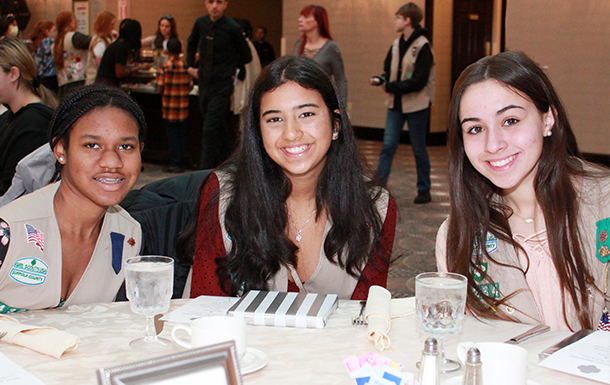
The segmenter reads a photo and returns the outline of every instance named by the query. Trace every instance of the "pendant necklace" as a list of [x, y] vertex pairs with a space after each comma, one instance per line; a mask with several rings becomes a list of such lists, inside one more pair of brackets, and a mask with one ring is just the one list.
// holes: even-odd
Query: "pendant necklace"
[[513, 214], [514, 214], [519, 218], [525, 222], [526, 224], [530, 224], [534, 222], [534, 218], [524, 218], [519, 215], [514, 211], [513, 210]]
[[315, 214], [316, 213], [316, 209], [314, 209], [305, 223], [300, 230], [298, 230], [295, 223], [292, 218], [292, 215], [289, 214], [292, 225], [297, 232], [295, 238], [298, 243], [302, 240], [302, 236], [301, 233], [310, 221]]

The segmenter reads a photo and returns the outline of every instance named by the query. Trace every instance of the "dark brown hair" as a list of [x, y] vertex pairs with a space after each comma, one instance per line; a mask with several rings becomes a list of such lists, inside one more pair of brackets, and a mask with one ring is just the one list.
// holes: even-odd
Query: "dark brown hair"
[[158, 22], [158, 27], [155, 38], [153, 44], [154, 44], [154, 48], [159, 49], [163, 49], [163, 42], [165, 38], [161, 32], [159, 26], [162, 20], [167, 20], [170, 24], [170, 38], [178, 38], [177, 27], [176, 21], [174, 17], [170, 15], [163, 15]]
[[[324, 101], [333, 125], [338, 127], [338, 138], [332, 141], [316, 187], [316, 215], [326, 210], [332, 225], [322, 247], [327, 259], [353, 277], [361, 277], [362, 268], [371, 257], [373, 251], [379, 252], [382, 263], [374, 265], [378, 270], [390, 263], [391, 250], [383, 251], [378, 246], [382, 233], [383, 222], [375, 205], [382, 192], [378, 182], [371, 177], [357, 148], [356, 139], [344, 105], [334, 85], [323, 69], [310, 59], [285, 55], [264, 68], [253, 86], [245, 113], [244, 130], [239, 147], [229, 163], [221, 167], [230, 174], [228, 191], [232, 193], [226, 210], [225, 225], [233, 245], [227, 256], [217, 259], [219, 284], [226, 293], [235, 296], [242, 290], [268, 290], [268, 280], [276, 274], [282, 266], [296, 266], [298, 248], [285, 232], [288, 221], [286, 201], [292, 190], [292, 184], [282, 169], [267, 153], [264, 147], [260, 125], [262, 97], [289, 82], [293, 82], [306, 89], [318, 92]], [[179, 238], [177, 250], [183, 262], [191, 264], [198, 213], [194, 213], [191, 225]], [[211, 207], [203, 206], [201, 216], [208, 222], [215, 211]], [[210, 197], [211, 206], [218, 202], [219, 196]]]
[[509, 315], [502, 312], [499, 306], [518, 293], [509, 293], [500, 299], [495, 299], [484, 294], [475, 282], [471, 268], [473, 252], [483, 254], [492, 262], [502, 266], [521, 270], [520, 266], [510, 266], [491, 257], [483, 247], [474, 251], [475, 245], [485, 245], [488, 231], [517, 250], [525, 252], [513, 238], [508, 219], [512, 214], [512, 210], [500, 200], [493, 198], [501, 194], [501, 190], [475, 170], [465, 153], [459, 113], [461, 99], [468, 88], [477, 83], [492, 79], [519, 95], [531, 101], [542, 114], [551, 110], [556, 120], [552, 130], [552, 136], [544, 138], [542, 153], [538, 161], [534, 184], [536, 199], [542, 210], [546, 224], [550, 252], [559, 279], [562, 292], [564, 321], [569, 325], [566, 313], [566, 302], [573, 302], [580, 325], [584, 328], [592, 328], [590, 317], [591, 311], [586, 284], [592, 280], [586, 261], [578, 226], [579, 210], [577, 191], [574, 185], [574, 177], [586, 175], [582, 165], [581, 156], [564, 108], [550, 81], [539, 66], [523, 53], [512, 51], [484, 58], [466, 68], [457, 81], [455, 85], [449, 109], [448, 138], [451, 209], [447, 239], [447, 264], [449, 271], [467, 276], [472, 290], [468, 291], [467, 307], [473, 314], [489, 318], [512, 319]]
[[411, 2], [400, 7], [396, 14], [401, 16], [405, 19], [409, 18], [411, 22], [411, 26], [414, 28], [420, 27], [420, 24], [423, 18], [423, 13], [420, 7], [415, 4]]

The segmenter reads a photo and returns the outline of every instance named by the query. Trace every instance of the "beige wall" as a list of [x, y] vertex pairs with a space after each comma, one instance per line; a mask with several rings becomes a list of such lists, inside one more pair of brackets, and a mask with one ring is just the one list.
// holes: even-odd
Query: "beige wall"
[[553, 0], [509, 0], [507, 9], [506, 40], [507, 49], [524, 51], [542, 66], [548, 67], [547, 73], [551, 79], [568, 112], [571, 123], [577, 137], [582, 152], [610, 154], [610, 28], [608, 24], [610, 20], [610, 0], [557, 1]]
[[[371, 87], [368, 82], [369, 76], [381, 74], [383, 70], [383, 62], [391, 44], [398, 35], [393, 28], [394, 13], [406, 2], [402, 0], [319, 0], [314, 3], [325, 7], [329, 15], [330, 28], [340, 48], [345, 65], [346, 76], [348, 80], [348, 106], [353, 124], [359, 126], [381, 128], [385, 127], [386, 108], [384, 104], [386, 95], [380, 87]], [[450, 46], [442, 42], [437, 46], [437, 33], [446, 36], [451, 34], [451, 23], [445, 21], [446, 13], [442, 7], [438, 7], [435, 16], [440, 19], [435, 21], [434, 51], [436, 55], [438, 76], [437, 83], [437, 104], [433, 111], [431, 130], [436, 132], [445, 130], [445, 113], [438, 113], [439, 109], [446, 110], [447, 96], [442, 90], [450, 80], [444, 75], [449, 73], [450, 59], [445, 57], [447, 49], [450, 55]], [[311, 4], [311, 0], [284, 0], [283, 29], [287, 53], [291, 54], [294, 45], [300, 36], [297, 26], [297, 20], [301, 10], [305, 5]], [[416, 0], [417, 4], [424, 8], [425, 0]]]
[[[610, 27], [610, 0], [557, 1], [553, 0], [507, 0], [506, 48], [523, 50], [544, 66], [548, 66], [548, 73], [565, 104], [582, 150], [589, 153], [610, 154]], [[397, 35], [392, 28], [393, 15], [405, 0], [318, 0], [317, 4], [325, 6], [329, 13], [331, 29], [343, 54], [348, 82], [348, 95], [350, 112], [354, 125], [383, 128], [385, 123], [384, 94], [381, 89], [368, 86], [368, 77], [381, 73], [384, 58], [391, 43]], [[254, 26], [265, 25], [270, 29], [269, 38], [279, 54], [281, 35], [284, 39], [289, 54], [299, 36], [297, 21], [300, 10], [311, 0], [231, 0], [227, 12], [229, 16], [249, 18]], [[436, 101], [432, 111], [431, 132], [445, 132], [446, 114], [451, 88], [450, 72], [451, 66], [452, 0], [436, 0], [434, 10], [434, 49], [437, 68]], [[180, 38], [186, 40], [196, 18], [205, 14], [204, 0], [129, 0], [131, 16], [141, 21], [145, 35], [154, 34], [159, 16], [169, 12], [177, 18]], [[46, 0], [28, 2], [32, 15], [30, 27], [42, 19], [54, 20], [56, 14], [63, 9], [70, 9], [72, 2], [68, 0]], [[117, 0], [91, 0], [91, 17], [105, 9], [118, 14]], [[493, 51], [498, 51], [498, 17], [495, 21]], [[497, 11], [502, 0], [494, 0]], [[418, 4], [424, 8], [424, 0], [417, 0]]]

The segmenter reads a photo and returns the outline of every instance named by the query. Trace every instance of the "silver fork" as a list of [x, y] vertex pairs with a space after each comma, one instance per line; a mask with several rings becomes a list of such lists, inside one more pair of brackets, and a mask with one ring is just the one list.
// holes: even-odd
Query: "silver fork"
[[0, 332], [0, 340], [5, 336], [7, 335], [7, 332]]
[[352, 320], [352, 324], [355, 325], [366, 325], [368, 324], [364, 318], [363, 313], [365, 309], [366, 305], [366, 301], [360, 301], [360, 309], [359, 316], [357, 317], [353, 317]]

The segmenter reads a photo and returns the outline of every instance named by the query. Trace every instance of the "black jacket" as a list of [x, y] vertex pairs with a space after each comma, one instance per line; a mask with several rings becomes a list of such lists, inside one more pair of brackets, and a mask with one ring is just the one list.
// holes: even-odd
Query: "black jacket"
[[158, 255], [169, 256], [175, 259], [174, 272], [174, 287], [173, 298], [181, 298], [183, 292], [190, 267], [178, 262], [175, 247], [176, 236], [185, 228], [194, 209], [198, 213], [197, 203], [199, 199], [199, 186], [208, 175], [211, 170], [203, 170], [164, 179], [150, 183], [138, 190], [132, 190], [120, 204], [132, 217], [140, 223], [142, 231], [142, 245], [140, 255]]
[[48, 141], [47, 133], [50, 120], [54, 112], [51, 108], [41, 103], [32, 103], [23, 107], [14, 114], [10, 109], [0, 116], [0, 196], [4, 194], [11, 184], [17, 163], [24, 157], [29, 154]]
[[213, 23], [208, 15], [197, 19], [188, 40], [187, 49], [187, 67], [195, 67], [195, 56], [198, 51], [200, 55], [198, 69], [199, 80], [200, 84], [231, 79], [235, 74], [237, 68], [249, 63], [252, 59], [250, 49], [242, 33], [241, 28], [237, 22], [227, 16], [223, 16]]

